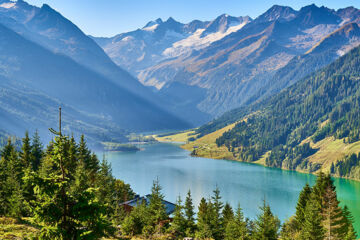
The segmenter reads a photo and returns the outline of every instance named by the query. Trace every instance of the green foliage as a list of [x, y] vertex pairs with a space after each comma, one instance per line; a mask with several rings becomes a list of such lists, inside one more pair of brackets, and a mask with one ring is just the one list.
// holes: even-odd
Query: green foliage
[[43, 146], [40, 139], [38, 132], [39, 131], [35, 131], [35, 133], [32, 139], [31, 152], [32, 158], [31, 156], [32, 162], [32, 167], [34, 171], [38, 170], [41, 160], [43, 156]]
[[226, 203], [224, 206], [222, 213], [223, 222], [222, 225], [223, 225], [225, 229], [227, 225], [227, 224], [233, 220], [234, 218], [234, 213], [232, 209], [232, 208], [229, 203]]
[[120, 180], [115, 180], [111, 173], [111, 167], [104, 161], [101, 167], [96, 156], [89, 151], [83, 137], [78, 147], [75, 139], [63, 136], [55, 138], [48, 146], [45, 152], [37, 132], [31, 140], [27, 132], [22, 140], [22, 144], [18, 151], [10, 138], [1, 151], [0, 168], [0, 215], [19, 218], [26, 216], [30, 216], [32, 220], [39, 228], [39, 239], [98, 239], [113, 232], [110, 220], [120, 217], [121, 213], [114, 211], [124, 199], [133, 197], [134, 193], [129, 186]]
[[297, 230], [301, 230], [301, 226], [303, 223], [305, 219], [305, 211], [307, 202], [310, 200], [310, 196], [312, 191], [309, 185], [307, 183], [300, 193], [298, 201], [296, 208], [295, 218], [296, 228]]
[[321, 208], [322, 209], [323, 223], [324, 226], [327, 231], [325, 236], [329, 239], [344, 239], [345, 235], [343, 229], [347, 227], [345, 225], [346, 223], [342, 210], [339, 205], [339, 201], [337, 199], [336, 193], [334, 187], [333, 189], [332, 185], [328, 185], [324, 193], [324, 197]]
[[107, 234], [110, 230], [110, 225], [105, 219], [106, 209], [96, 198], [96, 193], [98, 190], [87, 185], [87, 176], [80, 171], [84, 171], [84, 165], [79, 165], [76, 172], [70, 168], [72, 159], [70, 154], [73, 148], [74, 142], [65, 137], [57, 137], [52, 147], [52, 151], [48, 151], [44, 161], [49, 162], [52, 166], [52, 171], [46, 172], [41, 174], [32, 172], [25, 179], [33, 184], [36, 198], [31, 204], [35, 222], [41, 227], [40, 236], [41, 239], [96, 239]]
[[343, 224], [342, 232], [345, 237], [343, 238], [346, 240], [353, 240], [357, 239], [357, 236], [353, 227], [354, 220], [352, 215], [347, 206], [345, 205], [342, 211], [344, 217], [343, 220]]
[[230, 219], [226, 225], [225, 230], [225, 240], [245, 240], [250, 239], [249, 230], [247, 227], [247, 224], [244, 218], [240, 205], [238, 205], [235, 216], [234, 215], [232, 219]]
[[164, 221], [168, 220], [168, 215], [167, 215], [165, 206], [163, 203], [164, 199], [164, 195], [161, 193], [162, 187], [161, 187], [158, 179], [153, 182], [153, 184], [150, 197], [149, 208], [150, 220], [150, 224], [154, 231], [158, 233], [163, 232], [164, 228], [163, 230], [164, 224], [163, 226]]
[[185, 216], [186, 232], [186, 236], [191, 237], [193, 237], [196, 229], [195, 218], [194, 219], [195, 214], [193, 202], [190, 190], [189, 190], [186, 197], [184, 208]]
[[173, 235], [174, 235], [176, 239], [183, 239], [186, 235], [186, 220], [184, 215], [183, 210], [182, 202], [180, 197], [179, 196], [176, 205], [175, 210], [173, 214], [173, 220], [171, 224], [170, 230]]
[[345, 177], [359, 179], [360, 177], [360, 153], [356, 154], [352, 154], [344, 157], [342, 160], [338, 161], [334, 164], [332, 164], [330, 171], [332, 175], [340, 177]]
[[0, 167], [0, 215], [2, 215], [20, 218], [25, 213], [25, 209], [22, 186], [23, 182], [22, 178], [24, 174], [23, 169], [24, 171], [25, 166], [10, 138], [9, 137], [7, 145], [6, 144], [1, 152]]
[[198, 209], [197, 220], [197, 225], [196, 238], [203, 239], [210, 238], [208, 239], [213, 238], [213, 235], [211, 227], [211, 217], [212, 205], [211, 201], [207, 202], [204, 197], [202, 198], [199, 205]]
[[129, 235], [132, 236], [142, 234], [144, 227], [149, 225], [149, 221], [150, 215], [145, 202], [143, 202], [138, 204], [138, 206], [133, 209], [130, 214], [126, 217], [125, 218], [122, 224], [122, 231], [125, 235]]
[[255, 221], [254, 239], [256, 239], [261, 240], [259, 239], [268, 240], [274, 240], [278, 238], [278, 234], [280, 227], [280, 221], [276, 216], [275, 217], [271, 211], [270, 206], [266, 204], [265, 200], [264, 199], [263, 206], [260, 207], [261, 213], [257, 218]]
[[315, 199], [311, 199], [307, 204], [306, 206], [305, 213], [305, 217], [303, 226], [301, 230], [301, 239], [319, 240], [323, 240], [325, 236], [325, 230], [322, 225], [322, 218], [320, 209], [318, 203]]

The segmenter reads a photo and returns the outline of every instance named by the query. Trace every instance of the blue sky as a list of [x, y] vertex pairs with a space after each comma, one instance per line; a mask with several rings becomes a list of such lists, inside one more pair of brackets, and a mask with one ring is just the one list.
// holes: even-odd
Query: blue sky
[[171, 16], [176, 20], [185, 23], [195, 19], [204, 20], [211, 20], [224, 13], [236, 16], [243, 16], [248, 15], [253, 18], [259, 15], [275, 4], [290, 6], [297, 10], [303, 6], [314, 3], [319, 6], [326, 6], [334, 9], [343, 8], [349, 6], [360, 8], [360, 0], [320, 0], [316, 1], [312, 0], [280, 0], [276, 1], [268, 0], [173, 0], [26, 0], [31, 4], [40, 6], [45, 2], [61, 13], [81, 28], [85, 33], [97, 36], [111, 36], [143, 27], [146, 23], [159, 17], [166, 19]]

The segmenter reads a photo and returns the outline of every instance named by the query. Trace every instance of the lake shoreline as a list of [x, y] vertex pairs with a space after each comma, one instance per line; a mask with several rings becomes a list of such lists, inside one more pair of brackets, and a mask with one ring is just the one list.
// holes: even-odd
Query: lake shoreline
[[[206, 156], [192, 155], [190, 150], [185, 147], [186, 143], [182, 143], [165, 141], [159, 141], [159, 143], [165, 143], [184, 144], [179, 146], [179, 147], [189, 152], [189, 155], [192, 157], [208, 158], [216, 160], [222, 160], [233, 161], [237, 162], [253, 164], [265, 167], [267, 168], [284, 170], [287, 171], [300, 173], [313, 175], [317, 176], [319, 172], [310, 172], [298, 170], [293, 170], [284, 168], [280, 168], [268, 166], [262, 163], [257, 161], [253, 162], [248, 162], [242, 161], [238, 159], [232, 158], [219, 158]], [[360, 182], [360, 179], [351, 178], [347, 177], [343, 177], [335, 176], [332, 175], [332, 177], [340, 179], [352, 180], [353, 181]], [[323, 172], [326, 173], [328, 172]]]

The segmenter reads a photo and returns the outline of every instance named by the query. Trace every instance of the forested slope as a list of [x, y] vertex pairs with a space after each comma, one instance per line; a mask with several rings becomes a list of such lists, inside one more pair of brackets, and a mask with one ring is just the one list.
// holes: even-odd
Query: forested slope
[[[266, 154], [265, 165], [294, 170], [302, 169], [312, 172], [321, 168], [321, 163], [310, 163], [307, 158], [316, 153], [318, 149], [312, 147], [318, 142], [328, 138], [342, 140], [341, 144], [351, 144], [360, 140], [359, 130], [360, 124], [360, 70], [359, 66], [360, 60], [360, 48], [358, 47], [325, 68], [303, 79], [286, 90], [276, 95], [248, 108], [237, 109], [226, 114], [217, 120], [199, 129], [200, 136], [204, 135], [232, 122], [239, 121], [233, 129], [226, 132], [216, 140], [217, 146], [226, 146], [236, 159], [251, 162], [259, 160]], [[245, 116], [247, 121], [240, 121]]]

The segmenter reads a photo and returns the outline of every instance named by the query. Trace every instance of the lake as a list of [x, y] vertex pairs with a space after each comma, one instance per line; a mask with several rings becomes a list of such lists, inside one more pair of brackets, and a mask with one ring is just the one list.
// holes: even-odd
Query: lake
[[[258, 165], [233, 161], [191, 157], [188, 151], [181, 149], [178, 144], [164, 143], [141, 145], [142, 151], [129, 153], [121, 152], [109, 152], [105, 154], [112, 167], [114, 176], [130, 184], [135, 192], [142, 195], [150, 193], [153, 180], [158, 178], [163, 189], [165, 199], [174, 203], [179, 195], [184, 199], [190, 188], [196, 208], [202, 197], [209, 198], [217, 185], [220, 189], [223, 202], [229, 202], [234, 208], [240, 203], [246, 217], [253, 219], [259, 212], [259, 208], [264, 198], [269, 204], [273, 212], [283, 221], [294, 214], [299, 193], [306, 183], [314, 184], [316, 177], [312, 175], [265, 167]], [[348, 205], [356, 220], [355, 229], [360, 233], [360, 182], [342, 179], [334, 179], [337, 189], [338, 197], [342, 204]]]

